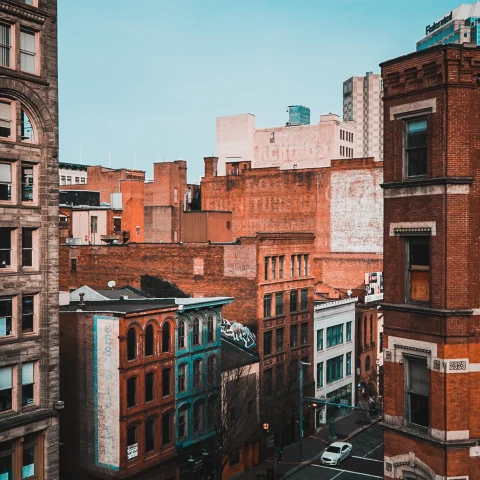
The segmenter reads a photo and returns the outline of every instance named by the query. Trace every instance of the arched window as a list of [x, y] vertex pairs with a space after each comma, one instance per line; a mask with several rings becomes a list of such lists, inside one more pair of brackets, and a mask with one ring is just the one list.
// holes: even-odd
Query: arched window
[[367, 355], [365, 359], [365, 371], [370, 371], [371, 365], [370, 367], [370, 362], [371, 360], [369, 355]]
[[178, 367], [178, 375], [177, 379], [178, 387], [178, 392], [182, 392], [186, 391], [187, 386], [186, 383], [186, 377], [187, 371], [186, 373], [187, 365], [183, 364]]
[[372, 346], [373, 342], [373, 315], [370, 315], [370, 343]]
[[131, 460], [137, 457], [138, 455], [138, 447], [137, 449], [128, 447], [135, 447], [137, 444], [137, 427], [135, 426], [130, 426], [127, 430], [127, 460]]
[[363, 328], [363, 344], [365, 348], [367, 344], [367, 318], [365, 315], [364, 319]]
[[184, 321], [180, 321], [179, 323], [178, 330], [178, 349], [185, 348], [185, 323]]
[[193, 346], [200, 345], [200, 321], [198, 317], [195, 317], [193, 323]]
[[152, 324], [150, 324], [146, 327], [145, 336], [145, 356], [152, 356], [154, 353], [154, 328]]
[[145, 452], [150, 452], [154, 450], [155, 448], [155, 437], [154, 433], [155, 429], [155, 418], [151, 418], [147, 420], [145, 427]]
[[195, 360], [193, 365], [194, 373], [193, 371], [194, 377], [194, 387], [198, 389], [201, 385], [202, 365], [202, 361], [198, 359], [199, 360]]
[[127, 360], [135, 360], [136, 358], [137, 343], [136, 340], [136, 332], [134, 328], [130, 328], [128, 331], [127, 338]]
[[162, 422], [162, 441], [163, 445], [168, 445], [171, 441], [171, 415], [166, 413], [163, 417]]
[[170, 350], [170, 324], [169, 322], [165, 322], [163, 326], [162, 335], [162, 351], [163, 353], [171, 351]]
[[132, 377], [127, 380], [127, 408], [134, 407], [137, 403], [137, 379], [136, 377]]
[[216, 362], [216, 358], [213, 354], [208, 358], [207, 363], [207, 380], [210, 384], [214, 383], [216, 375], [215, 376]]
[[204, 410], [203, 405], [204, 407], [203, 401], [200, 400], [195, 403], [193, 409], [193, 429], [194, 433], [199, 433], [203, 431], [203, 418]]
[[213, 315], [209, 315], [207, 321], [207, 336], [208, 342], [213, 342], [215, 339], [215, 323]]
[[21, 139], [22, 141], [33, 142], [35, 141], [34, 130], [32, 123], [28, 115], [24, 109], [22, 107], [21, 116]]

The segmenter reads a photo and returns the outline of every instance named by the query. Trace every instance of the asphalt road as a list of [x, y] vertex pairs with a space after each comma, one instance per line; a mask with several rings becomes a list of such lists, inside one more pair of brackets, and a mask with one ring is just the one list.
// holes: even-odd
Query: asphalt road
[[356, 436], [349, 441], [353, 446], [352, 455], [349, 459], [344, 460], [338, 467], [322, 466], [319, 462], [315, 462], [296, 473], [292, 478], [296, 480], [353, 480], [383, 479], [383, 437], [380, 429], [374, 426]]

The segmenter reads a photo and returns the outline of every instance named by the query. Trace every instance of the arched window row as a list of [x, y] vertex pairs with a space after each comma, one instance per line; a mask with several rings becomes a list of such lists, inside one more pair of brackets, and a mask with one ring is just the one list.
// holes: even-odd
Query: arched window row
[[[191, 321], [183, 317], [178, 321], [177, 334], [177, 349], [183, 349], [188, 347], [187, 339], [190, 331], [191, 339], [191, 346], [201, 346], [204, 342], [211, 343], [217, 340], [217, 333], [216, 331], [218, 323], [218, 319], [216, 314], [212, 312], [205, 315], [195, 315]], [[206, 339], [204, 333], [206, 331]]]
[[[159, 328], [161, 332], [159, 340], [160, 341], [159, 350], [160, 353], [165, 353], [172, 352], [172, 319], [166, 319], [160, 327], [158, 325], [156, 321], [151, 321], [145, 326], [144, 333], [144, 351], [145, 357], [156, 355], [156, 338], [155, 327]], [[127, 361], [136, 360], [139, 354], [138, 347], [139, 343], [138, 338], [141, 331], [141, 327], [137, 325], [131, 325], [127, 332]]]

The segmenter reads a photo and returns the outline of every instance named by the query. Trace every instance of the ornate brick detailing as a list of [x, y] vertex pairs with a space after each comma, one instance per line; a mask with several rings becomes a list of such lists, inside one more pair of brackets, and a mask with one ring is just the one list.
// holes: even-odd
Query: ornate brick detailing
[[393, 360], [393, 355], [391, 350], [385, 350], [384, 353], [384, 360], [390, 362], [394, 361]]
[[393, 467], [392, 463], [387, 462], [386, 464], [385, 462], [385, 467], [387, 472], [393, 472]]
[[441, 361], [439, 360], [433, 360], [432, 370], [440, 371], [441, 369]]
[[449, 370], [467, 370], [467, 362], [465, 361], [449, 361]]

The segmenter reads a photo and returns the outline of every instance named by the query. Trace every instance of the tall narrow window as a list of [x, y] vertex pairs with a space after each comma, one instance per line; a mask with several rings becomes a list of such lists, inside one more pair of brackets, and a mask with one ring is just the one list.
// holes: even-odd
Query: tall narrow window
[[35, 477], [35, 464], [37, 444], [37, 436], [34, 434], [24, 435], [23, 441], [22, 468], [22, 479], [31, 478]]
[[297, 258], [297, 276], [299, 277], [301, 276], [302, 268], [302, 255], [298, 255]]
[[304, 256], [304, 276], [308, 276], [308, 265], [309, 255], [307, 254], [305, 255]]
[[173, 192], [174, 202], [176, 205], [178, 202], [178, 192], [177, 188], [174, 188]]
[[137, 457], [138, 455], [137, 431], [137, 426], [132, 426], [127, 429], [127, 460], [131, 460]]
[[291, 325], [290, 330], [290, 347], [296, 347], [298, 344], [298, 325]]
[[136, 377], [132, 377], [127, 380], [127, 408], [133, 407], [136, 405], [137, 401], [136, 395], [137, 387], [137, 379]]
[[308, 289], [302, 289], [301, 292], [301, 310], [303, 311], [308, 309]]
[[169, 414], [165, 414], [162, 419], [162, 441], [163, 445], [166, 445], [170, 443], [171, 439], [171, 415]]
[[0, 339], [7, 336], [11, 336], [13, 334], [12, 323], [12, 311], [13, 301], [11, 297], [9, 298], [0, 298]]
[[270, 294], [264, 296], [264, 318], [268, 318], [271, 317], [271, 301], [272, 297]]
[[216, 356], [212, 355], [208, 358], [207, 363], [207, 380], [209, 384], [213, 384], [215, 382], [216, 376]]
[[20, 67], [23, 71], [34, 74], [36, 73], [36, 46], [35, 33], [22, 29], [20, 33]]
[[289, 366], [289, 381], [291, 385], [294, 385], [298, 383], [298, 360], [295, 359], [290, 361]]
[[279, 259], [279, 279], [283, 279], [284, 277], [284, 262], [285, 258], [284, 256], [280, 256]]
[[196, 388], [200, 388], [202, 382], [201, 381], [201, 374], [202, 376], [201, 367], [202, 363], [200, 359], [198, 359], [194, 361], [193, 368], [193, 372], [194, 378], [193, 376], [194, 386]]
[[290, 277], [293, 278], [294, 278], [295, 272], [295, 257], [293, 254], [291, 257], [290, 273]]
[[194, 404], [193, 413], [193, 429], [195, 433], [200, 433], [203, 429], [203, 402], [199, 401]]
[[170, 351], [170, 324], [167, 320], [163, 325], [162, 334], [162, 352], [165, 353]]
[[178, 439], [182, 439], [186, 438], [187, 434], [187, 410], [185, 409], [181, 409], [183, 410], [179, 410], [178, 417]]
[[369, 330], [370, 336], [370, 344], [372, 347], [373, 343], [373, 317], [374, 316], [370, 315], [370, 320], [369, 324], [370, 328]]
[[317, 362], [317, 377], [316, 382], [317, 388], [319, 388], [323, 387], [323, 362], [319, 362], [318, 364]]
[[91, 221], [90, 230], [92, 234], [96, 234], [98, 230], [98, 217], [96, 216], [91, 216], [90, 219]]
[[30, 119], [28, 115], [25, 110], [21, 109], [21, 139], [22, 141], [33, 142], [35, 141], [34, 134], [34, 129]]
[[272, 354], [272, 331], [265, 331], [264, 334], [264, 355], [268, 355]]
[[380, 353], [383, 352], [383, 332], [380, 332], [379, 335], [379, 351]]
[[283, 307], [284, 301], [284, 296], [283, 292], [281, 292], [275, 294], [275, 314], [276, 316], [283, 315], [283, 311], [284, 311]]
[[297, 312], [298, 308], [298, 292], [297, 290], [294, 290], [290, 291], [290, 312], [292, 313]]
[[275, 332], [276, 352], [282, 352], [284, 349], [284, 328], [277, 328]]
[[413, 237], [406, 240], [408, 251], [408, 281], [409, 285], [408, 292], [408, 300], [411, 302], [420, 302], [424, 303], [429, 302], [430, 298], [430, 237]]
[[[121, 217], [114, 217], [113, 219], [113, 223], [114, 233], [118, 233], [122, 231], [122, 221]], [[80, 180], [84, 180], [84, 178], [83, 178]], [[83, 181], [82, 183], [84, 183]]]
[[408, 423], [424, 427], [429, 427], [429, 371], [427, 367], [427, 362], [420, 359], [408, 358], [407, 393], [407, 403]]
[[352, 353], [350, 352], [349, 351], [346, 355], [346, 375], [348, 376], [352, 374]]
[[209, 343], [215, 341], [215, 323], [213, 315], [209, 315], [207, 319], [207, 339]]
[[0, 367], [0, 412], [7, 411], [12, 409], [12, 402], [13, 398], [12, 394], [13, 390], [13, 367]]
[[183, 364], [179, 366], [178, 371], [178, 391], [183, 393], [186, 389], [186, 366], [187, 365]]
[[12, 138], [12, 106], [11, 102], [0, 101], [0, 137], [7, 138]]
[[272, 280], [275, 280], [276, 278], [276, 257], [272, 257], [272, 270], [271, 268], [272, 276]]
[[32, 295], [22, 295], [22, 333], [24, 334], [33, 333], [35, 329], [35, 297]]
[[193, 323], [193, 345], [195, 346], [200, 345], [200, 321], [198, 317], [195, 317]]
[[11, 51], [12, 47], [11, 36], [11, 25], [0, 24], [0, 65], [2, 66], [11, 67]]
[[352, 340], [352, 323], [351, 321], [346, 323], [346, 341], [348, 342]]
[[5, 228], [0, 228], [0, 268], [12, 268], [12, 230]]
[[155, 421], [154, 419], [150, 419], [146, 422], [145, 429], [145, 450], [146, 452], [150, 452], [154, 450], [155, 448], [154, 434], [155, 428]]
[[420, 119], [414, 119], [406, 122], [406, 139], [405, 143], [406, 170], [406, 174], [408, 177], [419, 176], [423, 176], [427, 175], [427, 120], [424, 118]]
[[[12, 201], [12, 165], [5, 163], [0, 163], [0, 201]], [[1, 101], [0, 103], [0, 110], [1, 108]], [[0, 120], [0, 126], [1, 124], [1, 118]]]
[[34, 373], [34, 362], [22, 363], [22, 406], [26, 406], [33, 405], [35, 402], [34, 392], [35, 388]]
[[269, 277], [269, 257], [265, 257], [264, 260], [264, 280], [267, 281], [268, 281]]
[[162, 396], [169, 396], [171, 391], [170, 386], [170, 369], [166, 369], [162, 370]]
[[34, 267], [34, 256], [33, 241], [35, 233], [33, 229], [23, 228], [22, 231], [22, 267]]
[[137, 348], [136, 339], [136, 332], [134, 328], [130, 328], [128, 331], [127, 336], [127, 360], [135, 360], [136, 358], [136, 352]]
[[[21, 172], [22, 170], [22, 202], [34, 202], [34, 171], [33, 166], [22, 165]], [[95, 216], [91, 218], [96, 218]]]
[[149, 402], [154, 400], [154, 372], [150, 372], [145, 375], [145, 402]]
[[304, 345], [308, 343], [308, 322], [307, 324], [306, 322], [301, 324], [301, 344]]
[[179, 323], [178, 330], [178, 349], [185, 348], [185, 323], [184, 321], [180, 321]]
[[317, 351], [319, 351], [323, 350], [323, 329], [318, 329], [317, 332]]
[[145, 356], [152, 356], [154, 353], [154, 328], [152, 324], [150, 324], [146, 327], [145, 334]]

